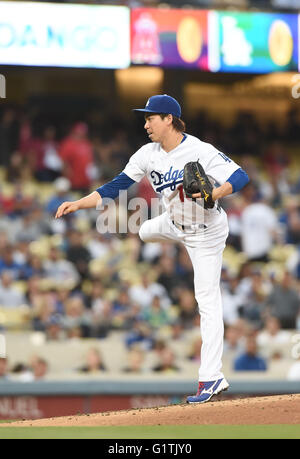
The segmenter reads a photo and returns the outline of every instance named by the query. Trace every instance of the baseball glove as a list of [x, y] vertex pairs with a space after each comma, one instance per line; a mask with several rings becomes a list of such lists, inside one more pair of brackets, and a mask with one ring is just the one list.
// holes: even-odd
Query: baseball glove
[[209, 209], [213, 208], [215, 203], [212, 198], [213, 187], [200, 163], [195, 161], [196, 162], [190, 162], [185, 165], [184, 169], [183, 182], [183, 186], [186, 196], [191, 198], [193, 194], [201, 193], [201, 196], [204, 200], [204, 208]]

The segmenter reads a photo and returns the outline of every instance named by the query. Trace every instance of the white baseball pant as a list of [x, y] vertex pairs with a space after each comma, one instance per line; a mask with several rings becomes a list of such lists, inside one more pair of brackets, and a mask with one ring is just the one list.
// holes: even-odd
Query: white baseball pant
[[194, 271], [194, 279], [195, 297], [198, 304], [200, 316], [200, 331], [202, 340], [201, 357], [199, 372], [199, 381], [213, 381], [224, 377], [222, 371], [222, 362], [224, 330], [222, 303], [220, 287], [220, 280], [222, 265], [222, 256], [228, 234], [227, 214], [222, 210], [216, 221], [211, 227], [197, 229], [193, 231], [183, 231], [173, 224], [166, 212], [159, 216], [144, 222], [141, 227], [139, 233], [140, 238], [145, 242], [171, 241], [183, 243], [190, 257]]

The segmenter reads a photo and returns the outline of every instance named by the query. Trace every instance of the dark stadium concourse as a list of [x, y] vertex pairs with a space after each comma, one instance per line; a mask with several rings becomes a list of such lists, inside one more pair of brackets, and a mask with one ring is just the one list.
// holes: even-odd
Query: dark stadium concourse
[[188, 120], [202, 111], [217, 119], [222, 124], [232, 122], [240, 109], [242, 100], [243, 110], [252, 113], [264, 124], [269, 121], [282, 124], [282, 119], [292, 109], [298, 111], [297, 99], [291, 97], [293, 85], [292, 73], [268, 74], [263, 75], [243, 73], [215, 73], [181, 69], [164, 69], [156, 67], [134, 66], [123, 70], [35, 67], [2, 66], [1, 71], [6, 79], [7, 98], [1, 100], [1, 109], [12, 106], [18, 108], [26, 107], [42, 125], [44, 119], [53, 119], [61, 128], [69, 122], [85, 118], [106, 118], [111, 115], [117, 115], [128, 123], [136, 121], [130, 109], [143, 103], [154, 93], [166, 93], [177, 97], [185, 106], [184, 118]]

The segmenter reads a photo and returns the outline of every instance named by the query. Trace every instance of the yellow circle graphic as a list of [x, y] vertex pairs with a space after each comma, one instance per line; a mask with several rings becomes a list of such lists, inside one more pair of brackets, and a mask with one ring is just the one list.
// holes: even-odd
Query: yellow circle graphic
[[200, 57], [202, 49], [203, 43], [202, 31], [200, 26], [196, 19], [192, 17], [185, 17], [180, 23], [178, 27], [177, 34], [177, 45], [178, 51], [181, 57], [185, 62], [190, 63], [194, 62]]
[[275, 20], [272, 25], [270, 29], [269, 36], [269, 50], [271, 58], [274, 63], [279, 66], [283, 66], [287, 65], [290, 61], [292, 57], [293, 49], [293, 40], [291, 31], [287, 23], [281, 20]]

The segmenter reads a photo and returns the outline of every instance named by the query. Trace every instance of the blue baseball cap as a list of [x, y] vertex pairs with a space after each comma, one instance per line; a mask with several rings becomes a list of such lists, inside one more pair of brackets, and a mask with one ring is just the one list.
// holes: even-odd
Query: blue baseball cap
[[152, 113], [161, 114], [159, 113], [167, 114], [171, 114], [179, 119], [181, 115], [181, 107], [177, 100], [170, 96], [166, 94], [163, 95], [156, 95], [149, 98], [144, 109], [133, 109], [133, 111], [148, 113]]

